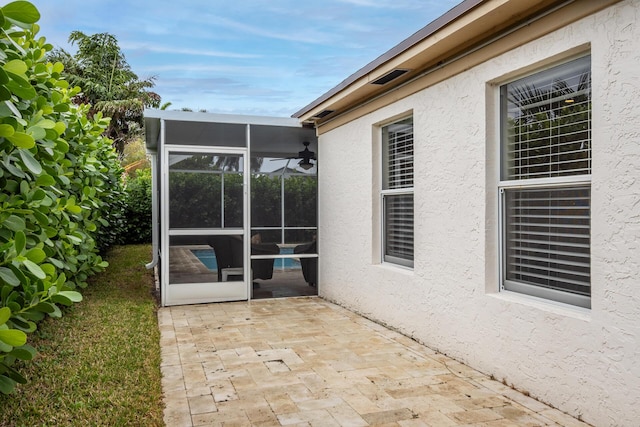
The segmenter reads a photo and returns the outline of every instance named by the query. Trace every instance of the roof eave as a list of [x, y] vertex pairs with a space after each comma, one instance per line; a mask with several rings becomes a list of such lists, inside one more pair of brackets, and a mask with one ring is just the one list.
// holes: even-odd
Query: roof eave
[[[422, 74], [427, 70], [438, 68], [464, 53], [476, 48], [491, 39], [541, 13], [573, 2], [575, 0], [466, 0], [454, 8], [358, 71], [302, 109], [292, 115], [302, 122], [318, 126], [339, 116], [345, 112], [372, 99], [378, 98]], [[373, 85], [370, 83], [395, 69], [409, 69], [410, 71], [382, 86]]]
[[[300, 119], [302, 121], [308, 121], [312, 116], [308, 113], [318, 114], [327, 109], [318, 107], [338, 94], [351, 85], [384, 65], [390, 60], [436, 33], [444, 27], [468, 12], [486, 0], [466, 0], [459, 4], [412, 35], [394, 47], [346, 78], [340, 83], [292, 115], [292, 117]], [[387, 73], [379, 73], [383, 75]]]

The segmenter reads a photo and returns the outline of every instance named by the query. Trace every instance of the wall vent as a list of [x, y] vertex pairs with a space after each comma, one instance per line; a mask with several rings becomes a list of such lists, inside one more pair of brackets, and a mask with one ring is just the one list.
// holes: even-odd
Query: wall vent
[[371, 82], [371, 84], [382, 85], [383, 85], [399, 77], [409, 71], [408, 69], [395, 69], [390, 72]]
[[324, 110], [319, 113], [313, 116], [315, 118], [322, 118], [334, 112], [334, 110]]

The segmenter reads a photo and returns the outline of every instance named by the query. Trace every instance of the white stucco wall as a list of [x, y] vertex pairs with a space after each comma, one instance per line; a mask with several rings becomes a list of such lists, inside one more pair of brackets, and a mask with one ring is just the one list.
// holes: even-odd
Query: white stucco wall
[[[546, 36], [486, 62], [448, 80], [320, 136], [319, 145], [320, 243], [320, 295], [397, 329], [406, 334], [558, 408], [599, 426], [637, 426], [640, 422], [640, 113], [640, 1], [625, 1]], [[589, 46], [592, 58], [593, 106], [592, 232], [592, 309], [584, 310], [516, 294], [498, 292], [497, 265], [497, 166], [498, 144], [493, 114], [496, 87], [488, 84], [579, 46]], [[377, 124], [412, 111], [414, 119], [415, 157], [415, 268], [411, 271], [379, 263], [379, 230], [377, 144]]]

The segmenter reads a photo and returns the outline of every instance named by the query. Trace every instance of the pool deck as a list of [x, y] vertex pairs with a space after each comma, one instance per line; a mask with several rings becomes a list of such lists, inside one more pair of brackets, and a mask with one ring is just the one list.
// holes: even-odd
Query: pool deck
[[446, 426], [475, 426], [498, 427], [525, 426], [588, 426], [583, 423], [404, 336], [318, 297], [302, 297], [160, 308], [158, 315], [161, 337], [163, 385], [165, 408], [164, 418], [167, 426]]

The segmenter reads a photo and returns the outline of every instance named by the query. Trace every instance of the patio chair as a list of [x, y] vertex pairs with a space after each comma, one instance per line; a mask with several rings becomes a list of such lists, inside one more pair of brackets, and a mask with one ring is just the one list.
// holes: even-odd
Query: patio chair
[[[310, 286], [315, 286], [317, 283], [317, 272], [318, 258], [300, 258], [301, 265], [304, 279]], [[294, 254], [317, 254], [317, 246], [316, 241], [312, 241], [314, 242], [299, 245], [294, 248]]]
[[[223, 269], [235, 268], [239, 268], [243, 267], [243, 243], [241, 238], [237, 236], [212, 236], [208, 238], [208, 243], [213, 249], [215, 253], [217, 263], [218, 281], [223, 281]], [[259, 279], [267, 280], [272, 278], [273, 274], [274, 259], [259, 259], [251, 261], [252, 275], [252, 280]], [[280, 253], [277, 244], [261, 243], [251, 245], [251, 252], [253, 255], [276, 254]]]
[[[252, 275], [252, 280], [259, 279], [268, 280], [273, 277], [274, 259], [251, 259]], [[251, 244], [251, 255], [276, 255], [280, 253], [279, 247], [274, 243], [257, 243], [255, 244]]]

